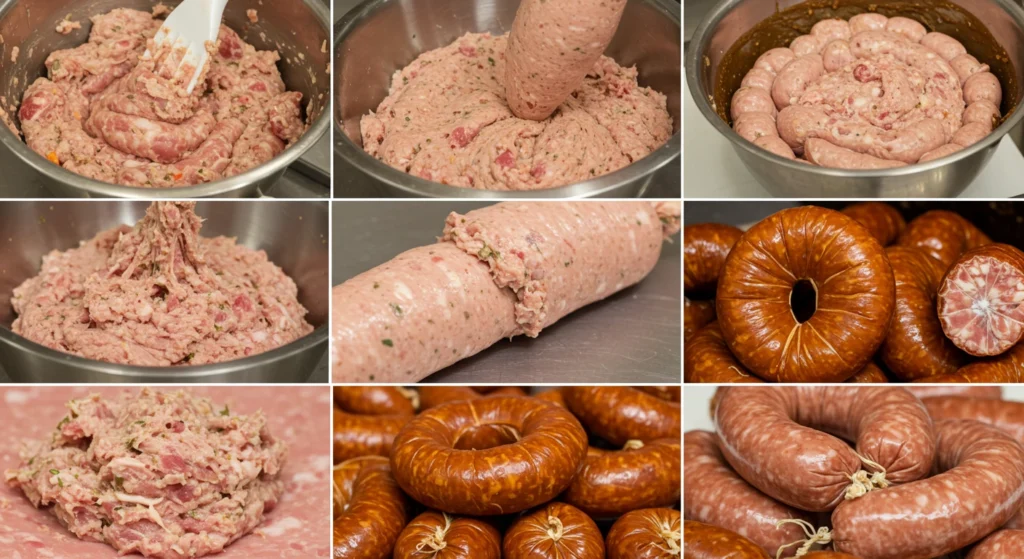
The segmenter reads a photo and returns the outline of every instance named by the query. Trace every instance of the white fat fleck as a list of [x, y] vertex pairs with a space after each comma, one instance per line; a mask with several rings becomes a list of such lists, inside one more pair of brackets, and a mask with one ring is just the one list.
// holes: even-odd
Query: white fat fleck
[[412, 291], [409, 286], [400, 281], [395, 283], [395, 297], [397, 297], [403, 301], [412, 301]]
[[262, 534], [272, 537], [279, 537], [292, 530], [300, 529], [304, 524], [299, 520], [293, 517], [287, 517], [274, 522], [272, 525], [263, 527], [259, 530]]
[[600, 284], [598, 286], [595, 291], [596, 294], [604, 293], [606, 289], [606, 283], [603, 279]]
[[5, 391], [4, 396], [5, 402], [10, 405], [18, 405], [23, 404], [31, 400], [31, 396], [28, 392], [10, 389]]
[[120, 457], [112, 460], [108, 465], [109, 468], [114, 469], [122, 466], [127, 467], [133, 467], [145, 469], [145, 464], [135, 458], [127, 457]]
[[318, 481], [316, 475], [310, 472], [299, 472], [292, 477], [292, 481], [295, 483], [300, 484], [314, 483]]
[[115, 492], [114, 495], [119, 501], [147, 506], [152, 506], [158, 504], [164, 500], [163, 498], [151, 498], [119, 492]]

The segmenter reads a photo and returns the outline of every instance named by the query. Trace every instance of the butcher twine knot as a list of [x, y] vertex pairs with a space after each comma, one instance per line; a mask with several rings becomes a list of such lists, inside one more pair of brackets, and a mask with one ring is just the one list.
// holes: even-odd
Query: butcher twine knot
[[561, 521], [558, 517], [548, 514], [548, 528], [547, 532], [553, 541], [557, 542], [563, 537], [563, 525]]
[[402, 387], [397, 387], [398, 392], [404, 397], [408, 399], [416, 411], [419, 411], [420, 407], [420, 398], [418, 392], [414, 390], [408, 388]]
[[795, 524], [801, 527], [807, 538], [798, 540], [782, 546], [777, 550], [776, 559], [781, 559], [783, 553], [785, 549], [795, 545], [802, 544], [796, 551], [792, 557], [797, 558], [805, 556], [811, 549], [815, 545], [826, 545], [831, 543], [832, 535], [828, 528], [824, 526], [815, 531], [813, 525], [806, 521], [801, 519], [784, 519], [776, 522], [776, 527], [779, 528], [786, 524]]
[[681, 537], [681, 533], [672, 530], [670, 524], [664, 522], [660, 524], [659, 536], [665, 541], [665, 546], [655, 545], [656, 547], [672, 556], [680, 556], [682, 551], [680, 545]]
[[634, 450], [643, 449], [644, 445], [643, 441], [639, 440], [632, 439], [627, 441], [623, 447], [623, 450]]
[[879, 464], [854, 452], [854, 453], [863, 463], [872, 468], [880, 470], [869, 474], [867, 470], [860, 470], [853, 474], [847, 476], [852, 484], [848, 487], [844, 496], [845, 500], [852, 500], [860, 497], [875, 489], [883, 489], [889, 487], [890, 483], [886, 480], [886, 469]]
[[451, 516], [447, 513], [442, 513], [445, 523], [443, 527], [437, 527], [432, 535], [418, 543], [415, 547], [417, 552], [423, 551], [424, 548], [429, 548], [430, 552], [436, 554], [447, 547], [446, 536], [451, 526], [452, 520]]

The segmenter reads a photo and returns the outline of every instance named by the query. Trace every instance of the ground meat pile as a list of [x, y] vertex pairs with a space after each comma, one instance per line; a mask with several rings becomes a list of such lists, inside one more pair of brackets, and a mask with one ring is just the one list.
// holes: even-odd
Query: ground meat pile
[[828, 19], [815, 24], [810, 34], [797, 37], [788, 48], [770, 49], [759, 58], [732, 99], [731, 115], [736, 133], [762, 148], [789, 159], [800, 157], [819, 166], [853, 169], [877, 169], [897, 167], [946, 157], [987, 137], [999, 122], [1002, 93], [1000, 81], [957, 40], [943, 33], [929, 32], [921, 23], [910, 19], [867, 13], [846, 20]]
[[135, 552], [151, 557], [174, 559], [198, 557], [215, 553], [256, 527], [281, 498], [285, 483], [278, 479], [288, 448], [268, 431], [262, 411], [248, 416], [233, 414], [229, 408], [183, 392], [162, 393], [144, 389], [138, 394], [126, 393], [114, 402], [94, 395], [67, 403], [68, 413], [58, 424], [50, 439], [24, 445], [19, 466], [4, 473], [8, 484], [21, 490], [36, 507], [47, 507], [67, 529], [81, 539], [105, 542], [123, 554]]
[[608, 174], [648, 155], [672, 136], [672, 123], [663, 94], [638, 85], [636, 68], [623, 68], [610, 58], [602, 56], [577, 90], [546, 121], [538, 122], [514, 117], [505, 98], [505, 54], [508, 35], [466, 34], [450, 46], [424, 53], [393, 77], [391, 91], [376, 111], [361, 118], [361, 133], [364, 150], [390, 166], [419, 177], [450, 185], [489, 190], [535, 190], [565, 185]]
[[149, 207], [144, 218], [133, 227], [121, 226], [105, 232], [67, 252], [54, 251], [44, 257], [41, 273], [14, 289], [13, 304], [17, 316], [12, 331], [45, 346], [93, 359], [117, 363], [152, 366], [218, 363], [256, 354], [284, 345], [314, 330], [304, 318], [307, 311], [298, 301], [296, 284], [262, 252], [239, 246], [232, 237], [200, 238], [201, 219], [194, 212], [195, 202], [156, 202]]
[[[146, 12], [118, 8], [110, 13], [93, 17], [89, 42], [76, 48], [53, 52], [46, 60], [49, 77], [37, 79], [26, 91], [18, 114], [27, 145], [53, 162], [81, 175], [113, 183], [146, 187], [169, 187], [194, 185], [240, 174], [271, 159], [306, 132], [301, 105], [302, 93], [287, 91], [276, 64], [281, 58], [276, 51], [259, 51], [243, 41], [234, 31], [222, 26], [216, 45], [208, 45], [211, 58], [191, 96], [185, 92], [189, 80], [175, 74], [175, 52], [156, 49], [151, 40], [163, 22]], [[148, 46], [154, 55], [142, 58]]]

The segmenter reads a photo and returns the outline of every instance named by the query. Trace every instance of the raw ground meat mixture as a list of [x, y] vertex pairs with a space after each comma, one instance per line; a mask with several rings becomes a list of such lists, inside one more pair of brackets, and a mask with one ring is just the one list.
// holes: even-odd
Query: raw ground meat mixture
[[8, 485], [21, 490], [35, 507], [46, 507], [78, 538], [108, 543], [123, 554], [137, 552], [149, 557], [174, 559], [198, 557], [222, 551], [224, 547], [255, 528], [282, 497], [286, 483], [278, 477], [287, 455], [287, 445], [270, 434], [262, 411], [249, 415], [234, 414], [228, 407], [182, 391], [165, 393], [144, 389], [139, 394], [125, 393], [116, 399], [105, 399], [97, 394], [67, 402], [68, 413], [47, 439], [30, 442], [21, 450], [19, 467], [4, 471]]
[[608, 174], [648, 155], [672, 136], [672, 120], [666, 109], [666, 96], [654, 90], [638, 86], [636, 68], [624, 68], [603, 55], [575, 92], [545, 121], [524, 120], [513, 116], [505, 97], [505, 54], [508, 35], [470, 34], [468, 33], [449, 46], [424, 53], [393, 77], [390, 93], [376, 110], [361, 119], [361, 136], [365, 151], [388, 165], [421, 178], [452, 185], [488, 190], [535, 190], [565, 185]]
[[[187, 80], [173, 74], [177, 64], [162, 64], [176, 55], [166, 49], [156, 50], [151, 40], [163, 22], [149, 13], [117, 8], [107, 14], [93, 17], [89, 42], [73, 49], [56, 51], [47, 58], [48, 78], [38, 78], [26, 91], [18, 114], [26, 142], [30, 148], [72, 172], [107, 182], [144, 187], [170, 187], [194, 185], [240, 174], [273, 158], [306, 132], [300, 92], [287, 92], [276, 64], [281, 58], [276, 51], [258, 51], [229, 28], [222, 26], [216, 45], [209, 44], [210, 61], [191, 96], [185, 94]], [[148, 46], [154, 54], [150, 59], [141, 59]]]
[[103, 232], [74, 250], [52, 252], [43, 258], [41, 273], [14, 289], [13, 304], [17, 316], [12, 331], [47, 347], [102, 361], [146, 366], [195, 365], [227, 361], [268, 351], [308, 334], [314, 329], [304, 318], [307, 311], [297, 300], [297, 286], [283, 271], [268, 260], [266, 253], [238, 245], [232, 237], [205, 238], [198, 236], [202, 221], [194, 212], [195, 202], [156, 202], [149, 207], [144, 218], [133, 227], [122, 226]]

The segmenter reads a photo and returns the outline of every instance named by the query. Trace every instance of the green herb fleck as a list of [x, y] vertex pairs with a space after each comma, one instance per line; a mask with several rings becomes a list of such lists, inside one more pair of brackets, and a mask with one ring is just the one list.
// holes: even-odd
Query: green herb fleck
[[49, 472], [54, 475], [59, 475], [60, 473], [60, 471], [56, 469], [50, 469]]
[[403, 315], [403, 311], [400, 305], [393, 303], [389, 303], [389, 307], [390, 305], [392, 312], [396, 315], [394, 316], [400, 317]]
[[227, 405], [225, 405], [224, 409], [220, 411], [220, 415], [223, 416], [228, 416], [231, 414]]
[[386, 339], [382, 339], [382, 344], [385, 346], [389, 347], [393, 347], [393, 341], [389, 338], [384, 338]]
[[492, 67], [495, 66], [495, 61], [492, 57], [488, 57], [488, 61], [489, 63]]

